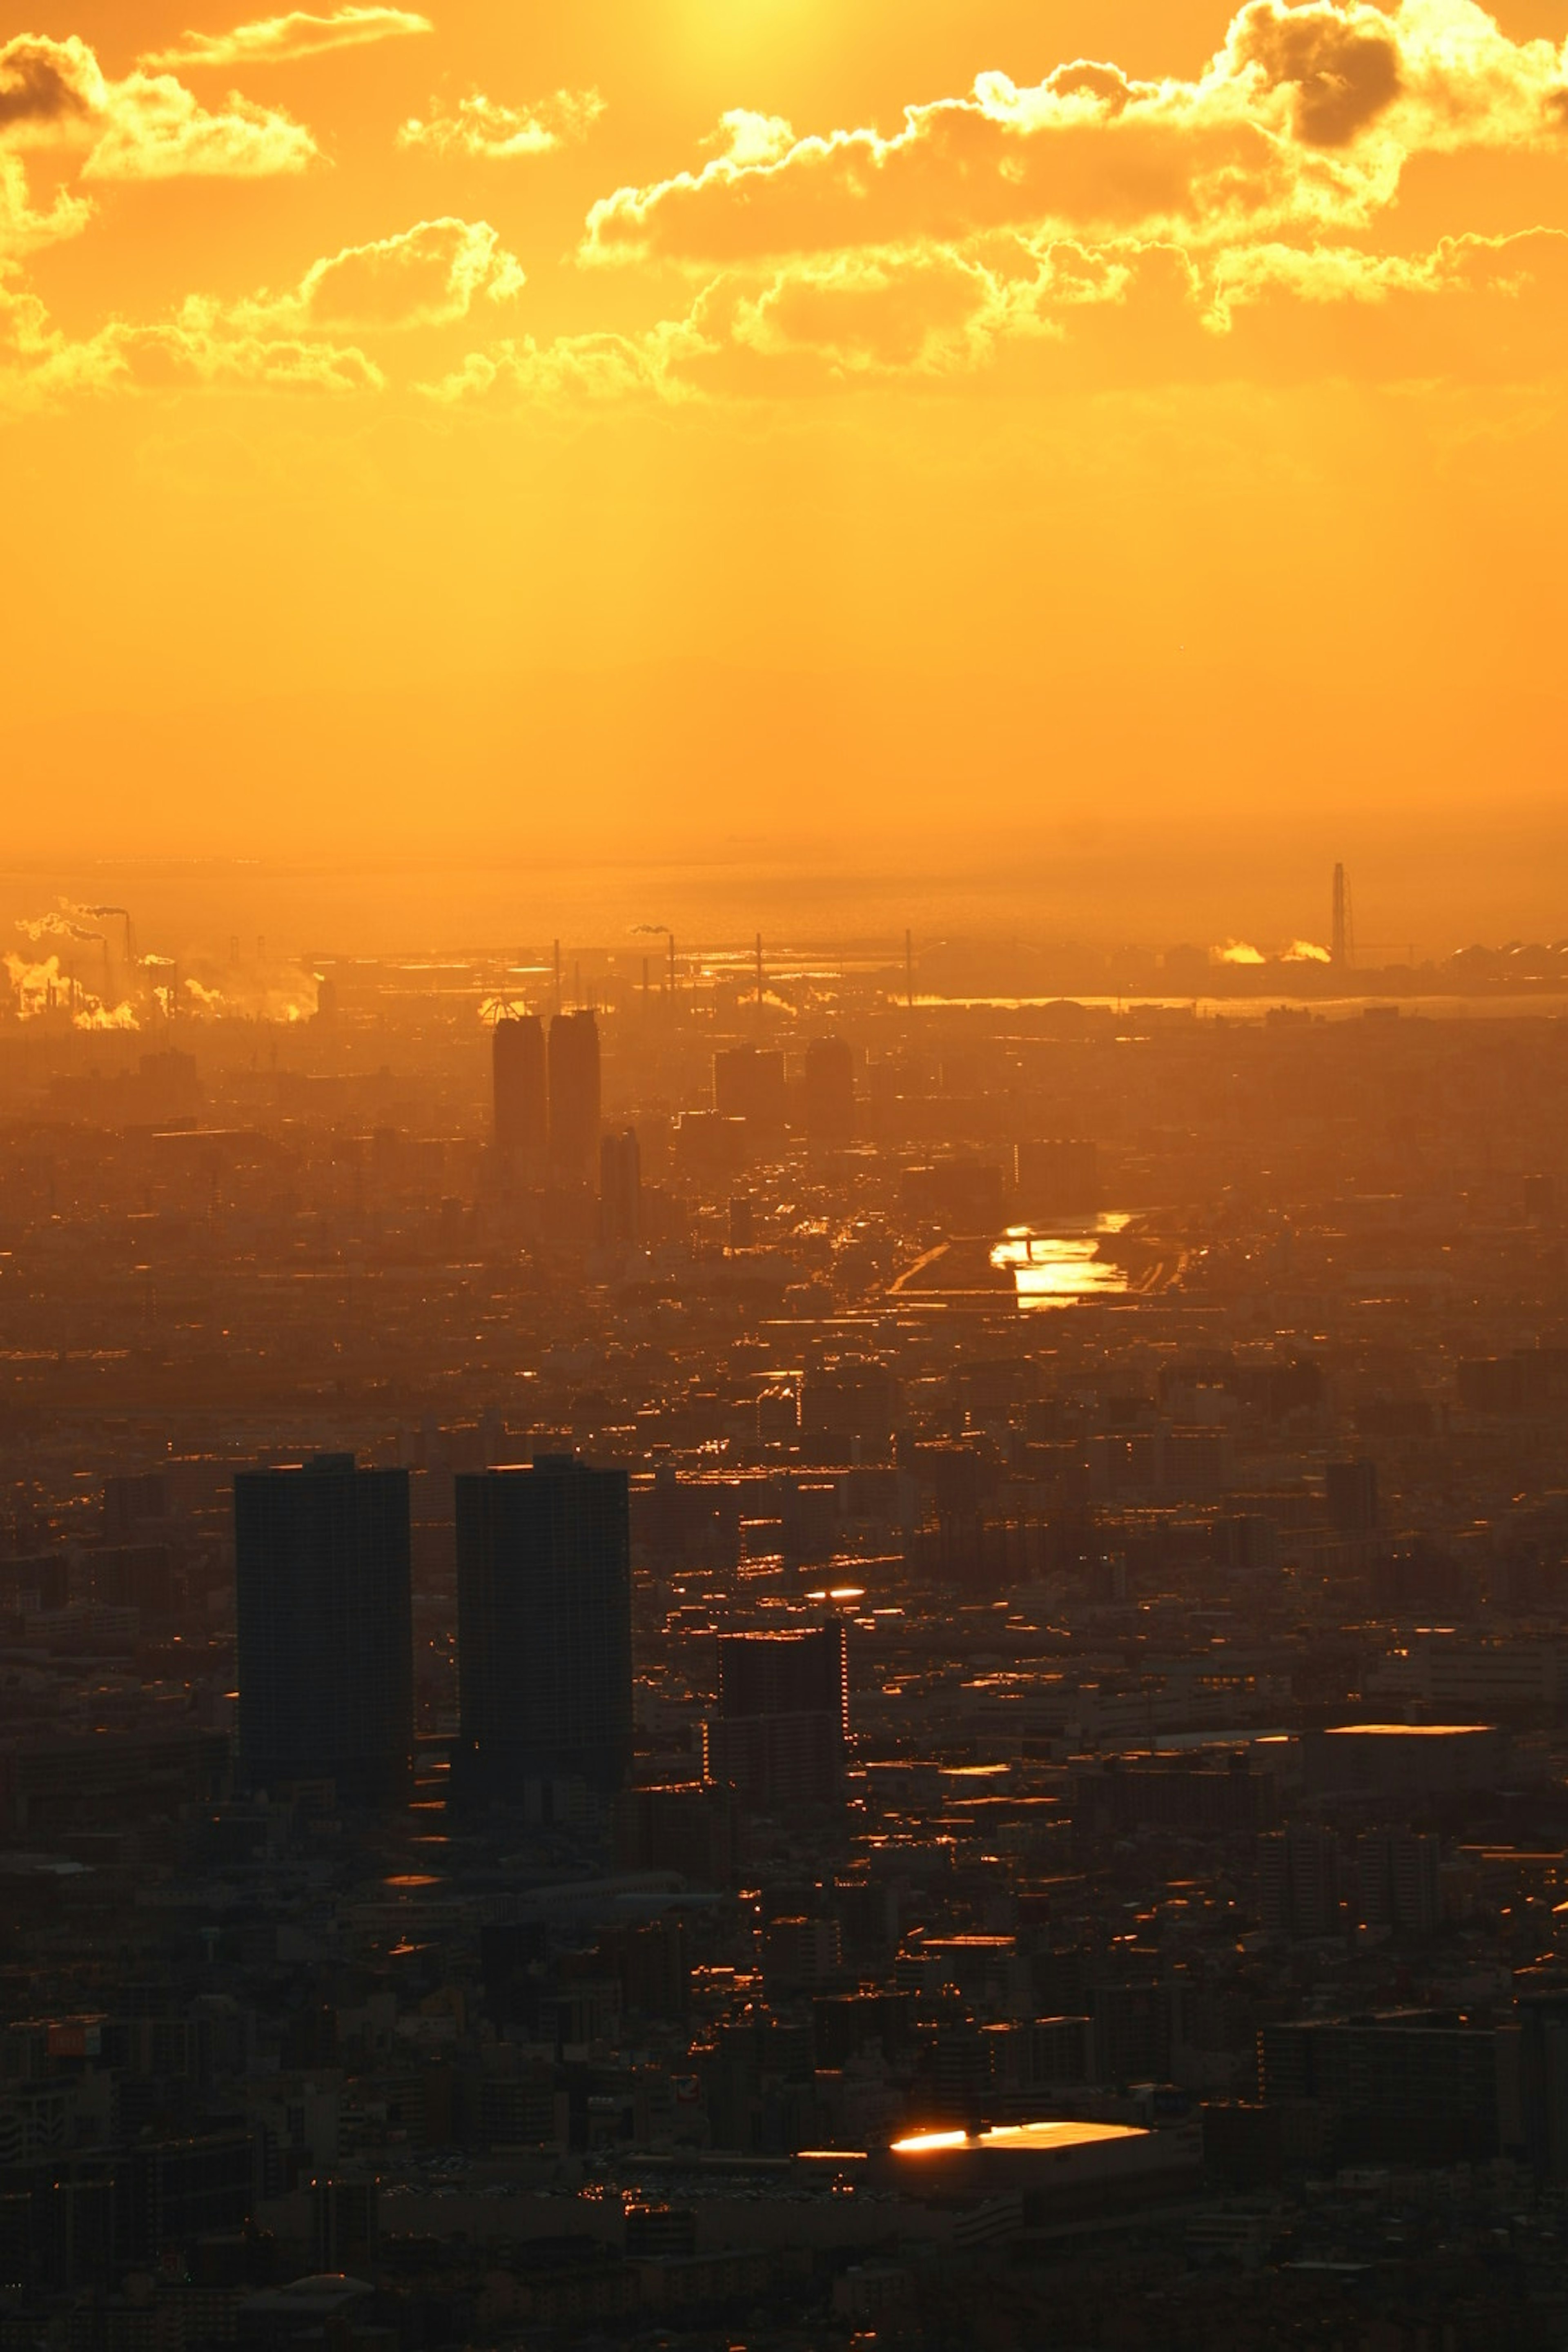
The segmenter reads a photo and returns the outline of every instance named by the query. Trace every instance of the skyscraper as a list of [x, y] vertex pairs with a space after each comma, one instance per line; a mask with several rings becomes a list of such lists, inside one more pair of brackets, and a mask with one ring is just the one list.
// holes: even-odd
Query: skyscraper
[[1443, 1842], [1437, 1835], [1399, 1827], [1384, 1827], [1362, 1834], [1356, 1841], [1354, 1890], [1359, 1922], [1373, 1926], [1387, 1926], [1400, 1933], [1432, 1934], [1438, 1927], [1442, 1912], [1440, 1872]]
[[710, 1778], [734, 1785], [744, 1806], [764, 1811], [800, 1802], [831, 1802], [842, 1790], [847, 1734], [847, 1663], [845, 1628], [837, 1622], [811, 1630], [722, 1635], [719, 1639], [719, 1706], [706, 1731], [706, 1762]]
[[1026, 1215], [1045, 1217], [1064, 1216], [1076, 1218], [1095, 1215], [1100, 1207], [1100, 1181], [1098, 1146], [1094, 1141], [1081, 1139], [1037, 1137], [1021, 1139], [1015, 1150], [1018, 1205]]
[[741, 1045], [720, 1050], [712, 1056], [714, 1108], [721, 1118], [744, 1118], [756, 1139], [764, 1139], [784, 1135], [787, 1103], [784, 1055], [779, 1050]]
[[497, 1022], [492, 1034], [492, 1069], [495, 1145], [503, 1155], [542, 1165], [548, 1139], [549, 1113], [546, 1045], [543, 1024], [536, 1015], [507, 1015]]
[[458, 1600], [460, 1771], [468, 1785], [478, 1791], [517, 1796], [533, 1776], [577, 1776], [602, 1789], [614, 1790], [625, 1780], [632, 1741], [631, 1594], [628, 1481], [625, 1472], [595, 1470], [568, 1455], [541, 1455], [531, 1464], [458, 1475], [455, 1481]]
[[629, 1128], [620, 1133], [605, 1136], [600, 1148], [600, 1223], [602, 1239], [607, 1244], [637, 1248], [641, 1237], [640, 1152], [636, 1130]]
[[805, 1062], [805, 1120], [807, 1138], [813, 1141], [847, 1141], [855, 1133], [856, 1113], [853, 1054], [847, 1041], [836, 1035], [813, 1039], [807, 1046]]
[[237, 1474], [234, 1484], [241, 1775], [253, 1790], [300, 1780], [333, 1780], [342, 1799], [357, 1803], [394, 1802], [407, 1791], [413, 1752], [413, 1689], [408, 1476], [405, 1470], [360, 1470], [350, 1454], [322, 1454], [298, 1465]]
[[1299, 1824], [1261, 1836], [1258, 1843], [1258, 1902], [1263, 1928], [1269, 1934], [1311, 1938], [1333, 1935], [1340, 1924], [1340, 1858], [1338, 1840], [1333, 1832], [1312, 1824]]
[[1331, 1526], [1342, 1534], [1371, 1534], [1378, 1525], [1378, 1486], [1376, 1464], [1368, 1458], [1331, 1461], [1325, 1465], [1325, 1498]]
[[597, 1159], [601, 1114], [600, 1050], [595, 1014], [589, 1009], [554, 1015], [550, 1025], [548, 1055], [551, 1167], [558, 1181], [591, 1183]]

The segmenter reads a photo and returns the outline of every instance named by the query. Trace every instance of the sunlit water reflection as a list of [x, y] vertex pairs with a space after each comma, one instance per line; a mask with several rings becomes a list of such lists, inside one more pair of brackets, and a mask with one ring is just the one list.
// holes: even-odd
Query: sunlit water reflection
[[1013, 1226], [991, 1252], [991, 1265], [1000, 1272], [1012, 1271], [1017, 1302], [1021, 1307], [1058, 1306], [1079, 1300], [1123, 1295], [1129, 1290], [1131, 1278], [1127, 1263], [1107, 1250], [1107, 1244], [1125, 1231], [1131, 1221], [1126, 1214], [1111, 1213], [1075, 1223], [1070, 1229], [1045, 1232], [1027, 1226]]

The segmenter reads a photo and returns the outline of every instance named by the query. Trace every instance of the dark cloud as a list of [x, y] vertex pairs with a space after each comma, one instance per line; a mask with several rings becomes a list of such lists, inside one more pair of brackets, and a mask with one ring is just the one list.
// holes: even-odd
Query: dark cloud
[[1259, 66], [1274, 84], [1294, 86], [1297, 134], [1309, 144], [1345, 146], [1394, 100], [1401, 88], [1399, 50], [1394, 39], [1327, 6], [1284, 11], [1263, 0], [1242, 14], [1233, 51], [1241, 61]]
[[21, 35], [0, 48], [0, 131], [18, 125], [59, 126], [89, 119], [94, 110], [90, 87], [90, 60], [77, 44], [58, 44], [43, 37]]
[[1117, 67], [1082, 59], [1059, 67], [1047, 77], [1043, 88], [1056, 97], [1090, 96], [1100, 100], [1111, 111], [1119, 114], [1134, 97], [1133, 86]]

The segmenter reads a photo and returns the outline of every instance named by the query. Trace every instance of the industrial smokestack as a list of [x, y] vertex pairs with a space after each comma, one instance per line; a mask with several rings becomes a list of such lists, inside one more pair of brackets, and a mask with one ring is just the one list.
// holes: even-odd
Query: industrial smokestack
[[1331, 962], [1335, 971], [1348, 969], [1352, 960], [1353, 949], [1350, 891], [1343, 864], [1336, 864], [1333, 873]]

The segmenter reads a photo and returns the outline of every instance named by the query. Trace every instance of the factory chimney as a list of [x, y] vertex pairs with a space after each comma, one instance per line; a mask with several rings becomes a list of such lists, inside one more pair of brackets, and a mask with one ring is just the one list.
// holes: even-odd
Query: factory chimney
[[1350, 891], [1343, 864], [1336, 864], [1333, 872], [1331, 961], [1332, 968], [1338, 971], [1347, 970], [1353, 960], [1353, 936]]

